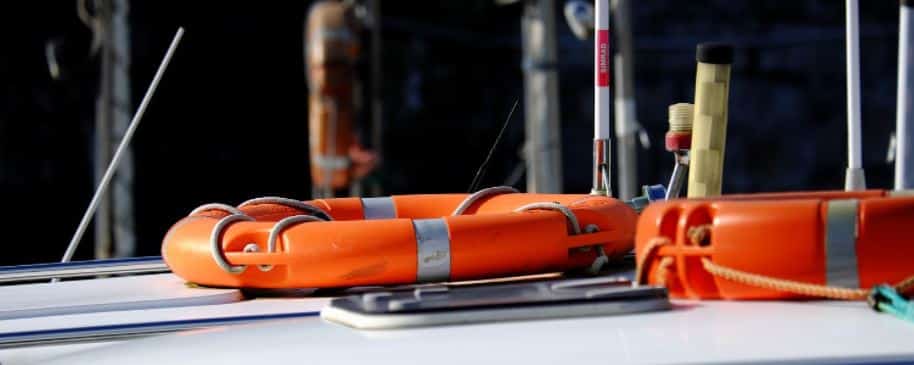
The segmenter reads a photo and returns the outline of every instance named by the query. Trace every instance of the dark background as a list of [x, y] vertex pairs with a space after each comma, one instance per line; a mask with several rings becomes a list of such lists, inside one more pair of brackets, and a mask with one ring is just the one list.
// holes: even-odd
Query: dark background
[[[303, 23], [308, 6], [307, 1], [133, 1], [131, 6], [133, 106], [139, 102], [177, 26], [186, 26], [186, 35], [134, 139], [136, 225], [140, 255], [156, 255], [166, 228], [199, 204], [216, 201], [236, 204], [253, 196], [276, 195], [307, 199], [311, 191], [308, 170], [306, 87], [303, 60]], [[694, 46], [701, 41], [724, 40], [738, 45], [731, 92], [724, 193], [842, 188], [846, 159], [845, 140], [844, 3], [836, 0], [746, 1], [689, 1], [638, 0], [633, 2], [638, 117], [654, 143], [639, 155], [640, 184], [665, 183], [672, 167], [671, 157], [661, 149], [668, 104], [693, 100]], [[383, 169], [375, 177], [389, 194], [466, 191], [515, 98], [522, 96], [519, 6], [496, 6], [491, 0], [405, 1], [383, 1], [385, 153]], [[75, 1], [5, 1], [0, 17], [0, 200], [3, 204], [1, 264], [58, 261], [92, 194], [93, 115], [98, 73], [97, 58], [87, 57], [90, 32], [77, 18]], [[894, 127], [897, 47], [897, 1], [861, 1], [864, 161], [869, 187], [890, 188], [893, 168], [885, 162], [887, 143]], [[565, 191], [584, 192], [589, 190], [592, 129], [592, 44], [573, 38], [558, 8], [560, 89]], [[520, 162], [519, 152], [523, 139], [523, 108], [519, 108], [481, 185], [500, 185]], [[69, 51], [63, 80], [51, 80], [44, 55], [45, 44], [51, 38], [62, 39]], [[93, 239], [90, 228], [76, 259], [90, 258]]]

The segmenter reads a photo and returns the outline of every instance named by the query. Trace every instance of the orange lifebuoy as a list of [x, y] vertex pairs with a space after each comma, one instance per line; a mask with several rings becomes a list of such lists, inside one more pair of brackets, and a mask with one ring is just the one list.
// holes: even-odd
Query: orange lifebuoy
[[673, 297], [711, 299], [779, 299], [812, 296], [823, 296], [841, 299], [862, 299], [866, 289], [878, 284], [904, 282], [904, 289], [912, 289], [910, 279], [901, 281], [914, 273], [914, 196], [906, 196], [901, 192], [871, 191], [761, 194], [725, 196], [715, 199], [677, 200], [651, 204], [639, 217], [636, 238], [636, 253], [639, 264], [637, 279], [643, 282], [666, 285]]
[[162, 255], [174, 273], [191, 282], [215, 286], [267, 288], [338, 287], [362, 285], [388, 285], [420, 282], [467, 280], [588, 268], [629, 252], [633, 246], [636, 212], [620, 201], [602, 196], [505, 193], [503, 189], [489, 189], [477, 194], [412, 195], [381, 198], [337, 198], [305, 202], [274, 198], [255, 199], [239, 206], [207, 205], [199, 208], [173, 226], [163, 241]]

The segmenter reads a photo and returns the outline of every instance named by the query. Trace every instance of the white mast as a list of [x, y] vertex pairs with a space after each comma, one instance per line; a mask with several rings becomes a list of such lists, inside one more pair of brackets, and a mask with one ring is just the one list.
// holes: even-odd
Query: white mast
[[914, 39], [914, 27], [911, 21], [911, 17], [913, 2], [909, 0], [901, 0], [899, 28], [897, 101], [896, 128], [895, 179], [894, 190], [914, 189], [914, 114], [912, 110], [914, 102], [909, 91], [914, 82], [914, 73], [911, 69], [914, 61], [914, 51], [910, 44]]
[[860, 88], [859, 57], [859, 25], [858, 0], [846, 0], [846, 61], [847, 79], [848, 147], [848, 164], [846, 172], [845, 191], [862, 190], [866, 188], [864, 171], [862, 166]]

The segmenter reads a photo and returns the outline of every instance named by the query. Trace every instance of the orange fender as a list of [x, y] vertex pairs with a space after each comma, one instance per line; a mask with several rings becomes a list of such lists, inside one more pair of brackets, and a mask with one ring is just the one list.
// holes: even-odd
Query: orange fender
[[[673, 297], [709, 299], [779, 299], [805, 297], [797, 293], [750, 284], [742, 279], [713, 274], [707, 269], [709, 264], [771, 279], [849, 289], [867, 288], [884, 283], [895, 283], [914, 273], [914, 196], [892, 196], [886, 191], [871, 190], [859, 192], [814, 192], [723, 196], [716, 199], [676, 200], [651, 204], [639, 217], [636, 238], [636, 251], [641, 281], [653, 284], [665, 284]], [[704, 235], [694, 236], [696, 227], [705, 230]]]
[[[458, 215], [451, 215], [466, 198], [467, 194], [397, 196], [386, 198], [346, 198], [317, 200], [309, 202], [281, 201], [270, 198], [248, 202], [237, 207], [205, 205], [174, 225], [164, 239], [162, 249], [163, 258], [175, 274], [191, 282], [213, 286], [267, 288], [337, 287], [364, 285], [388, 285], [435, 281], [455, 281], [572, 270], [589, 268], [597, 261], [624, 255], [632, 249], [637, 214], [623, 203], [612, 198], [584, 195], [514, 194], [478, 196]], [[329, 221], [294, 223], [278, 229], [275, 252], [269, 252], [268, 239], [280, 222], [301, 218], [302, 213], [333, 218]], [[535, 209], [519, 212], [514, 211], [529, 203], [566, 206], [577, 221], [577, 227], [560, 211]], [[220, 267], [217, 255], [221, 255], [236, 272]]]

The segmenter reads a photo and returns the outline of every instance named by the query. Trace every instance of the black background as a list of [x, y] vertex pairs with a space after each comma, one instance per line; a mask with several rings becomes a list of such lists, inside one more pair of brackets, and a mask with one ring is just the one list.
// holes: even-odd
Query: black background
[[[140, 255], [156, 255], [166, 228], [199, 204], [216, 201], [236, 204], [253, 196], [276, 195], [306, 199], [311, 192], [308, 171], [306, 88], [303, 61], [303, 27], [308, 1], [131, 1], [133, 106], [137, 105], [178, 25], [187, 27], [184, 39], [134, 139], [136, 225]], [[842, 1], [681, 1], [634, 0], [638, 117], [654, 143], [639, 156], [640, 184], [666, 183], [672, 158], [661, 149], [668, 104], [691, 100], [694, 89], [694, 46], [701, 41], [722, 40], [737, 44], [730, 102], [730, 119], [724, 187], [725, 193], [842, 188], [845, 160], [844, 10]], [[375, 177], [390, 194], [466, 191], [514, 100], [522, 95], [519, 5], [497, 6], [490, 0], [388, 1], [383, 2], [385, 155], [383, 169]], [[0, 264], [58, 261], [92, 194], [93, 115], [98, 73], [98, 59], [87, 56], [91, 32], [77, 19], [75, 1], [5, 1], [0, 14], [0, 200], [3, 204]], [[890, 187], [893, 169], [884, 160], [890, 132], [894, 129], [898, 8], [894, 1], [861, 1], [864, 161], [870, 187]], [[584, 192], [589, 190], [592, 128], [592, 44], [573, 38], [558, 8], [560, 95], [565, 191]], [[523, 132], [523, 107], [519, 109], [495, 155], [482, 185], [500, 185], [519, 163]], [[64, 41], [64, 80], [50, 79], [43, 49], [50, 38]], [[91, 257], [91, 228], [76, 259]]]

